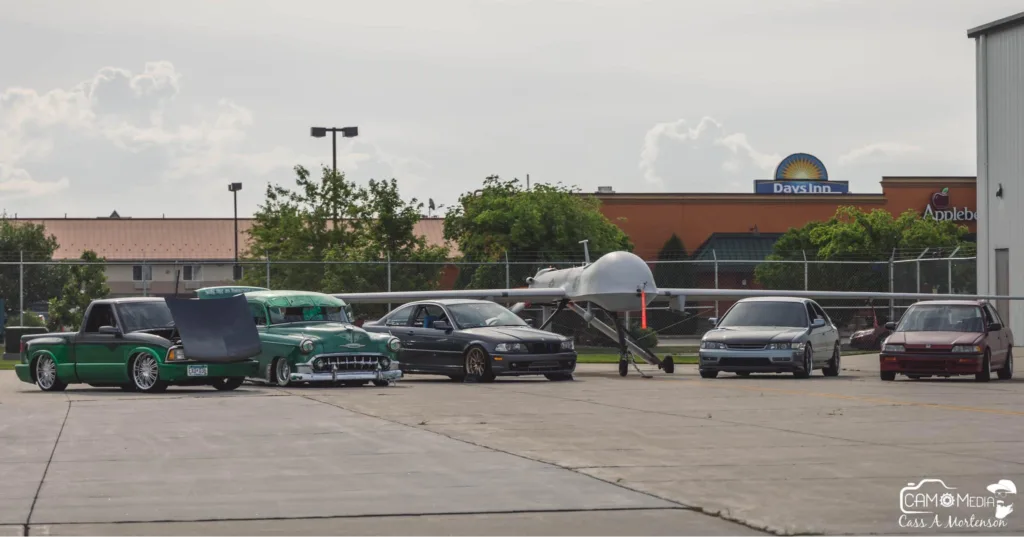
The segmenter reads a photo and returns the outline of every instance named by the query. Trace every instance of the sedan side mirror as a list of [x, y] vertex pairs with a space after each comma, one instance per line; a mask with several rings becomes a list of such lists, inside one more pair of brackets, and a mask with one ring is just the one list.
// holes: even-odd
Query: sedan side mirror
[[991, 332], [996, 332], [1001, 330], [1002, 329], [1002, 325], [1001, 324], [997, 322], [993, 322], [988, 325], [988, 331]]
[[712, 327], [717, 326], [718, 322], [718, 318], [710, 318], [709, 321]]
[[821, 318], [817, 318], [812, 321], [811, 326], [813, 328], [819, 328], [825, 326], [825, 320]]
[[98, 331], [102, 334], [107, 334], [116, 336], [120, 336], [121, 334], [120, 330], [116, 327], [112, 326], [101, 326]]
[[895, 331], [896, 327], [896, 322], [886, 322], [884, 326], [885, 329], [891, 331]]
[[533, 327], [534, 323], [534, 320], [531, 318], [528, 318], [524, 319], [524, 321], [527, 325]]
[[435, 321], [432, 323], [432, 327], [438, 330], [446, 331], [451, 330], [451, 326], [448, 322], [444, 321]]

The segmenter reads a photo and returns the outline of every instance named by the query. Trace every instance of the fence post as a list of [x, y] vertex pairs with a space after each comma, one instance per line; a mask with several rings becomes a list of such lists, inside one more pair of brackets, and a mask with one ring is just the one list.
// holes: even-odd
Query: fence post
[[916, 277], [917, 281], [916, 286], [915, 293], [921, 293], [921, 258], [930, 250], [927, 247], [916, 259], [915, 263], [916, 267]]
[[266, 252], [266, 286], [269, 290], [271, 287], [271, 267], [270, 254], [268, 249]]
[[[713, 248], [712, 251], [714, 262], [715, 290], [719, 288], [719, 272], [717, 256], [716, 252]], [[715, 310], [716, 320], [719, 316], [719, 302], [716, 298], [715, 305]]]
[[144, 297], [148, 297], [148, 280], [146, 272], [147, 265], [144, 259], [142, 265], [142, 272], [143, 294]]
[[506, 281], [506, 288], [510, 288], [510, 268], [507, 250], [504, 253], [505, 257]]
[[19, 326], [24, 326], [24, 259], [23, 250], [21, 250], [19, 260]]
[[[388, 250], [387, 255], [387, 291], [390, 293], [392, 289], [391, 260], [390, 257], [390, 253]], [[387, 305], [389, 313], [391, 311], [392, 305], [390, 302]]]
[[[895, 250], [894, 248], [889, 261], [889, 292], [890, 294], [894, 293], [894, 266]], [[890, 298], [889, 303], [889, 316], [888, 320], [891, 322], [895, 321], [895, 299]]]
[[947, 259], [948, 281], [947, 294], [953, 294], [953, 288], [952, 265], [952, 261], [954, 256], [956, 255], [960, 248], [958, 245], [957, 247]]
[[802, 250], [802, 253], [804, 261], [804, 282], [805, 290], [809, 290], [809, 267], [806, 255], [806, 251]]

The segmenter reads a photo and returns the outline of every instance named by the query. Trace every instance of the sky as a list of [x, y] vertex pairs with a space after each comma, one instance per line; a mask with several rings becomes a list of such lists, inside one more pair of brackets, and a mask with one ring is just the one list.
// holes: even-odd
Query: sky
[[296, 164], [315, 170], [331, 165], [331, 139], [310, 137], [310, 127], [359, 126], [358, 138], [338, 138], [338, 167], [354, 182], [395, 178], [405, 199], [433, 200], [441, 212], [491, 175], [595, 190], [608, 185], [618, 192], [752, 192], [755, 179], [770, 179], [778, 162], [788, 154], [806, 152], [821, 158], [832, 180], [849, 181], [851, 193], [878, 193], [882, 175], [975, 175], [975, 42], [965, 36], [968, 29], [1024, 10], [1024, 0], [874, 0], [300, 0], [256, 2], [249, 0], [31, 0], [0, 0], [0, 210], [23, 217], [97, 217], [116, 212], [131, 217], [232, 217], [231, 182], [242, 182], [238, 215], [249, 216], [263, 202], [267, 184], [293, 185]]

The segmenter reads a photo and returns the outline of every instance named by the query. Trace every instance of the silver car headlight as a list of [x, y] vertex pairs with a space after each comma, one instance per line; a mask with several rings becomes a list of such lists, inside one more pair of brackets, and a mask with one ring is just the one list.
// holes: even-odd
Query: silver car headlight
[[788, 342], [783, 343], [771, 343], [767, 345], [767, 350], [789, 350], [793, 348], [793, 344]]
[[568, 339], [561, 342], [561, 350], [570, 350], [568, 351], [574, 350], [574, 342], [572, 339]]
[[398, 352], [401, 347], [401, 341], [397, 338], [393, 337], [387, 341], [387, 348], [393, 352]]
[[726, 347], [725, 343], [720, 342], [708, 341], [701, 341], [701, 348], [708, 349], [725, 349]]
[[313, 340], [309, 339], [305, 339], [300, 342], [299, 348], [302, 353], [308, 354], [314, 351], [315, 345]]
[[500, 343], [495, 346], [495, 351], [498, 352], [508, 353], [511, 352], [525, 352], [526, 350], [525, 345], [518, 343]]

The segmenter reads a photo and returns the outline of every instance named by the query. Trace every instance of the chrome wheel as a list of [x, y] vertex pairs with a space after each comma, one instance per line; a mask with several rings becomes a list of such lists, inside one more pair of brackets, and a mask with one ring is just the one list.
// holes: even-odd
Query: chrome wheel
[[467, 354], [466, 363], [466, 374], [474, 376], [483, 376], [485, 372], [486, 358], [482, 350], [478, 348], [474, 348]]
[[283, 358], [279, 358], [277, 361], [275, 370], [276, 382], [278, 386], [286, 386], [289, 384], [291, 371], [290, 365], [287, 359]]
[[51, 390], [54, 386], [57, 380], [56, 371], [56, 366], [52, 358], [48, 356], [43, 356], [37, 361], [36, 370], [37, 383], [40, 388], [44, 390]]
[[147, 354], [138, 356], [135, 361], [133, 367], [133, 379], [137, 388], [142, 391], [149, 391], [155, 388], [159, 380], [159, 373], [158, 364], [155, 358]]

